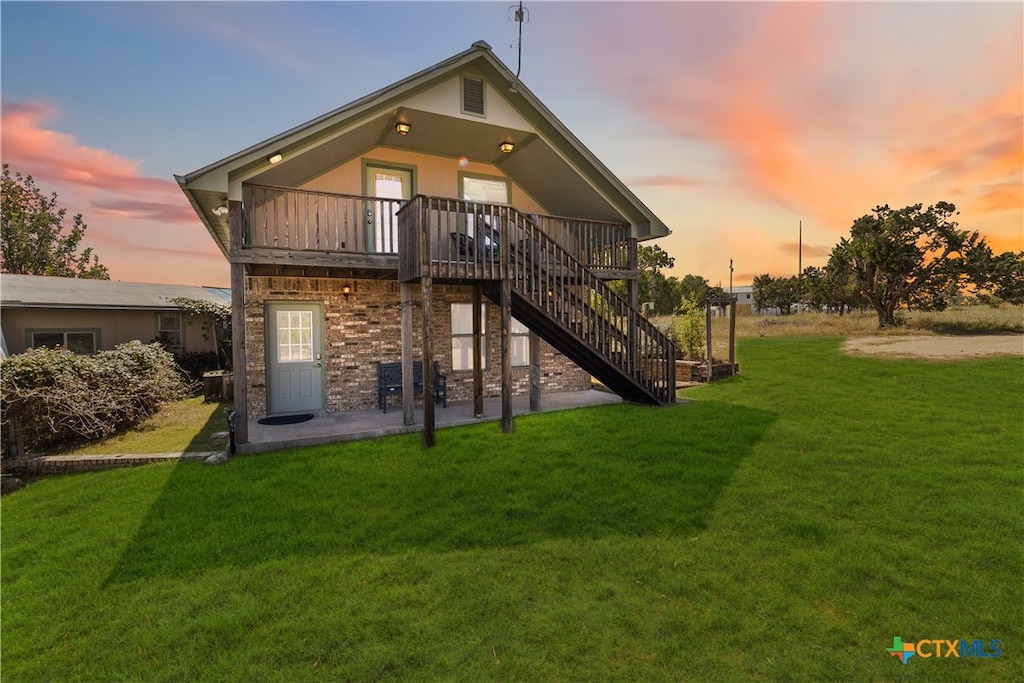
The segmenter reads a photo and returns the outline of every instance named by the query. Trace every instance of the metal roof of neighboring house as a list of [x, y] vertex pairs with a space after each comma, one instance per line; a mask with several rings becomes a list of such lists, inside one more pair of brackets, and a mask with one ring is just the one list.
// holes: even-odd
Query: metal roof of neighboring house
[[230, 289], [200, 286], [159, 284], [13, 274], [3, 274], [0, 278], [0, 308], [58, 308], [148, 310], [166, 310], [176, 308], [168, 299], [180, 297], [206, 300], [231, 305]]

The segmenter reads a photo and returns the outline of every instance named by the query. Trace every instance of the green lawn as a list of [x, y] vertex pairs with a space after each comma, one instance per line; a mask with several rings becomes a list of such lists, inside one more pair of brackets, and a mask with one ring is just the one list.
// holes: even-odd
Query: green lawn
[[[837, 339], [767, 338], [740, 341], [743, 376], [686, 392], [696, 401], [663, 409], [623, 405], [517, 418], [515, 435], [502, 435], [494, 422], [439, 432], [435, 450], [423, 451], [418, 435], [236, 458], [221, 468], [193, 462], [47, 478], [2, 500], [2, 680], [292, 681], [315, 680], [697, 680], [1024, 680], [1024, 453], [1024, 363], [1019, 359], [932, 362], [845, 357]], [[911, 658], [906, 666], [886, 653], [896, 635], [905, 641], [1001, 640], [999, 658]]]

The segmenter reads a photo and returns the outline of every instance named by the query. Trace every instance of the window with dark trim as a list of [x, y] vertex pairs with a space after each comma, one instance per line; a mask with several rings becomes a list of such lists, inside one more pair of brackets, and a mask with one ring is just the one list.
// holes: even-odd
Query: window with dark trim
[[97, 350], [97, 335], [95, 331], [79, 330], [42, 330], [29, 332], [29, 348], [65, 348], [75, 353], [86, 355], [93, 355]]

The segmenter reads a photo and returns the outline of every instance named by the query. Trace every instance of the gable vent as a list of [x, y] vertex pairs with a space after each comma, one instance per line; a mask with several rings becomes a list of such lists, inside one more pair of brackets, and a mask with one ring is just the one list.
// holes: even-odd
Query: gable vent
[[462, 84], [463, 101], [462, 106], [463, 112], [473, 114], [484, 115], [484, 84], [483, 79], [471, 76], [464, 76]]

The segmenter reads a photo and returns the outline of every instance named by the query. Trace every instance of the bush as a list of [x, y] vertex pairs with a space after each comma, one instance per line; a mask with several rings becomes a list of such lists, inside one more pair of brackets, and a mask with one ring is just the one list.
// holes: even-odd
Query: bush
[[157, 344], [145, 344], [136, 341], [120, 345], [111, 351], [102, 351], [93, 356], [78, 355], [66, 349], [34, 349], [7, 358], [0, 365], [0, 424], [6, 434], [15, 422], [20, 423], [25, 450], [35, 451], [104, 438], [132, 426], [156, 412], [162, 403], [186, 397], [192, 388], [175, 364], [174, 358]]
[[218, 361], [218, 354], [211, 351], [204, 352], [186, 352], [174, 355], [174, 358], [179, 368], [194, 382], [201, 382], [204, 373], [208, 371], [215, 371], [221, 369]]

